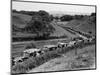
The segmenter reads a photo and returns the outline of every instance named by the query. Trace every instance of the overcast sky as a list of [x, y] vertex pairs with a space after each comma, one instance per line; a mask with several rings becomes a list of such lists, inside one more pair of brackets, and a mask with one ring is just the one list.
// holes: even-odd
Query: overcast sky
[[63, 13], [74, 14], [78, 13], [76, 14], [89, 14], [93, 12], [95, 12], [95, 7], [91, 6], [85, 6], [73, 5], [69, 5], [57, 4], [53, 4], [39, 3], [27, 2], [23, 2], [13, 1], [12, 4], [12, 9], [21, 10], [34, 11], [44, 10], [51, 13]]

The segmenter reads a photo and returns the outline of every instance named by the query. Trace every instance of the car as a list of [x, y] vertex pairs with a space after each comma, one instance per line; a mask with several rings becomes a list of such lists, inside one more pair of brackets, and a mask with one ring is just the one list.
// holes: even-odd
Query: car
[[57, 47], [58, 45], [58, 49], [59, 48], [67, 47], [68, 43], [58, 42]]
[[57, 49], [57, 45], [44, 45], [43, 49], [46, 50], [50, 51], [55, 50]]
[[75, 45], [76, 41], [70, 41], [67, 46], [67, 47], [71, 47]]
[[23, 62], [22, 57], [23, 59], [22, 55], [21, 57], [16, 57], [13, 61], [15, 64]]
[[29, 56], [30, 54], [34, 54], [34, 52], [42, 50], [39, 48], [30, 48], [32, 49], [27, 49], [24, 51], [23, 52], [23, 56]]

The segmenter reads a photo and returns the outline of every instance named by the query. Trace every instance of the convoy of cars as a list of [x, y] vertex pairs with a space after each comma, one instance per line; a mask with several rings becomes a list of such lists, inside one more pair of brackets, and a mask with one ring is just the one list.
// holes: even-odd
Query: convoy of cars
[[30, 57], [36, 57], [41, 55], [49, 51], [53, 51], [59, 49], [57, 48], [62, 48], [60, 49], [67, 47], [65, 48], [70, 47], [71, 47], [77, 44], [78, 45], [82, 44], [83, 43], [90, 43], [94, 41], [95, 41], [95, 37], [93, 37], [86, 39], [79, 37], [75, 37], [77, 38], [73, 38], [70, 42], [64, 43], [66, 42], [59, 42], [55, 45], [44, 45], [43, 48], [35, 48], [27, 49], [24, 51], [23, 52], [23, 56], [21, 57], [17, 57], [13, 59], [13, 63], [16, 64], [22, 62], [26, 60]]

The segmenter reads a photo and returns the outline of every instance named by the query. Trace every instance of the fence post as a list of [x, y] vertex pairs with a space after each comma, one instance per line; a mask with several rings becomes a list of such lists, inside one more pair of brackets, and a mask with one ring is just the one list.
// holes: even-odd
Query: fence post
[[77, 47], [75, 50], [75, 55], [77, 55]]

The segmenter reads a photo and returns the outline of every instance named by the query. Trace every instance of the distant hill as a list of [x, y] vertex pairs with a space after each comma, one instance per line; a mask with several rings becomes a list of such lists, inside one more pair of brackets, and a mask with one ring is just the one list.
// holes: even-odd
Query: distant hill
[[79, 31], [88, 32], [92, 32], [93, 35], [95, 35], [96, 31], [95, 33], [96, 29], [95, 31], [96, 25], [94, 22], [91, 21], [95, 18], [92, 16], [90, 17], [88, 16], [84, 17], [83, 19], [79, 20], [75, 19], [68, 22], [60, 22], [59, 24], [59, 22], [57, 23], [61, 26], [69, 27]]
[[92, 13], [88, 13], [76, 12], [64, 11], [66, 10], [62, 11], [50, 11], [49, 13], [53, 15], [54, 16], [62, 16], [67, 14], [68, 15], [90, 15]]

